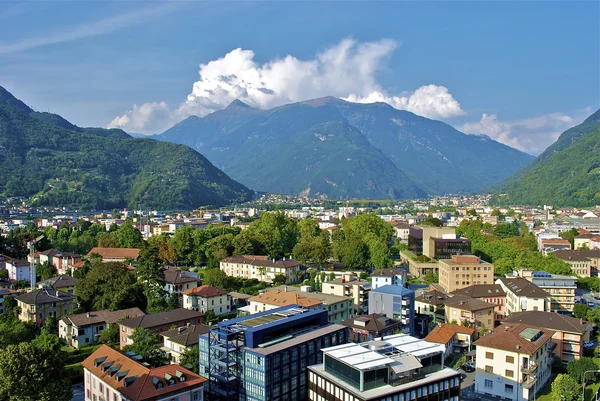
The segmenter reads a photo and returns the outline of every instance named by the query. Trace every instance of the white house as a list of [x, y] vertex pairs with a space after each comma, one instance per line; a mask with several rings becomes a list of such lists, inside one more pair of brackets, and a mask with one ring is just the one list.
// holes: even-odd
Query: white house
[[206, 313], [207, 311], [212, 310], [216, 316], [226, 314], [231, 312], [231, 298], [228, 291], [208, 285], [203, 285], [201, 286], [190, 289], [183, 292], [183, 307], [186, 309], [194, 310]]
[[372, 281], [372, 289], [376, 289], [383, 286], [388, 285], [404, 286], [406, 279], [406, 271], [399, 269], [379, 269], [374, 271], [371, 275]]
[[7, 260], [5, 266], [8, 271], [8, 275], [10, 280], [21, 281], [21, 280], [28, 281], [30, 280], [30, 263], [26, 261], [17, 259], [10, 259], [12, 260]]

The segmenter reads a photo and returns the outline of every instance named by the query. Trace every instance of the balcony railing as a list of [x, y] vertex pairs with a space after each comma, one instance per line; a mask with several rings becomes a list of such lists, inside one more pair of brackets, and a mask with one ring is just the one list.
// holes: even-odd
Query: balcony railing
[[522, 372], [529, 375], [534, 374], [538, 367], [538, 364], [533, 362], [526, 366], [524, 366], [521, 368]]
[[537, 380], [537, 378], [533, 377], [531, 378], [526, 379], [528, 380], [523, 381], [522, 386], [523, 388], [530, 389], [536, 384]]

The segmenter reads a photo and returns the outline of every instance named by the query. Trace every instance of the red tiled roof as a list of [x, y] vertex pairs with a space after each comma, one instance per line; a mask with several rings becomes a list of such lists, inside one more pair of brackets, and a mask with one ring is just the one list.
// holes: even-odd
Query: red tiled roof
[[228, 294], [229, 292], [219, 288], [208, 285], [203, 285], [196, 288], [193, 288], [183, 292], [184, 295], [198, 296], [202, 297], [207, 298], [224, 295]]
[[304, 296], [294, 292], [289, 292], [278, 290], [271, 290], [257, 296], [251, 297], [249, 301], [260, 302], [271, 305], [284, 306], [296, 304], [302, 307], [310, 307], [319, 305], [322, 303], [315, 299]]
[[95, 247], [90, 250], [87, 255], [88, 257], [93, 254], [97, 254], [104, 258], [127, 258], [138, 259], [140, 250], [136, 248], [105, 248]]
[[441, 326], [436, 326], [424, 339], [425, 341], [443, 344], [447, 344], [457, 333], [464, 334], [472, 336], [474, 334], [475, 330], [471, 328], [463, 326], [451, 324], [444, 324]]

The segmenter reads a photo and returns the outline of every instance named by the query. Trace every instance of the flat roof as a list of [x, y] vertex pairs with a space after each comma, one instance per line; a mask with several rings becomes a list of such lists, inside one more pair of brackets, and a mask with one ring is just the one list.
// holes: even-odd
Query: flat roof
[[276, 344], [262, 348], [258, 347], [254, 348], [245, 347], [245, 350], [254, 353], [262, 355], [266, 355], [286, 349], [296, 345], [298, 345], [318, 337], [341, 330], [347, 329], [346, 326], [335, 324], [331, 324], [294, 337], [288, 340], [280, 342]]
[[394, 362], [394, 360], [384, 355], [371, 350], [364, 346], [350, 343], [347, 347], [343, 347], [330, 351], [323, 350], [325, 354], [335, 358], [342, 362], [359, 370], [367, 370]]

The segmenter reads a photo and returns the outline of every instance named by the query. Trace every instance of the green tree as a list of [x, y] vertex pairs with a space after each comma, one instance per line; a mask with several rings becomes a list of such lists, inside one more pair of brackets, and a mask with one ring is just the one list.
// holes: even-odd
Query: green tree
[[180, 298], [178, 294], [174, 292], [175, 293], [170, 294], [169, 298], [168, 299], [168, 309], [172, 310], [173, 309], [177, 309], [181, 307], [180, 304]]
[[142, 356], [143, 360], [148, 363], [151, 367], [157, 367], [165, 365], [169, 363], [168, 357], [164, 351], [160, 349], [162, 342], [161, 337], [156, 333], [144, 328], [135, 328], [129, 339], [134, 343], [125, 347], [123, 351], [132, 351]]
[[117, 230], [116, 233], [118, 244], [120, 248], [141, 248], [144, 243], [142, 236], [138, 229], [134, 227], [130, 220], [126, 220]]
[[569, 230], [561, 233], [560, 235], [563, 239], [567, 239], [571, 244], [572, 249], [575, 249], [574, 242], [574, 238], [580, 234], [576, 228], [573, 228]]
[[439, 275], [436, 273], [427, 272], [423, 277], [423, 281], [424, 283], [429, 285], [439, 283]]
[[203, 284], [225, 289], [229, 288], [230, 278], [226, 273], [218, 268], [214, 268], [212, 269], [205, 269], [203, 276]]
[[181, 361], [180, 365], [186, 368], [197, 374], [199, 373], [199, 349], [198, 345], [196, 345], [185, 351], [182, 355]]
[[137, 282], [133, 273], [131, 273], [125, 265], [121, 263], [112, 262], [93, 265], [88, 274], [75, 285], [75, 294], [82, 308], [87, 311], [108, 309], [115, 310], [137, 307], [145, 310], [146, 304], [146, 299], [143, 292], [143, 288]]
[[1, 270], [0, 271], [0, 280], [7, 280], [9, 276], [8, 271], [7, 269], [3, 269]]
[[278, 274], [276, 274], [273, 280], [273, 284], [285, 284], [287, 280], [286, 279], [285, 275], [284, 275], [280, 273]]
[[575, 304], [574, 306], [573, 313], [574, 317], [580, 319], [586, 319], [588, 318], [589, 306], [585, 304]]
[[234, 251], [235, 247], [233, 242], [234, 238], [234, 234], [223, 234], [225, 235], [220, 235], [211, 239], [207, 243], [207, 250], [206, 255], [209, 262], [209, 267], [214, 268], [218, 268], [220, 261], [232, 255]]
[[0, 399], [14, 401], [70, 401], [72, 397], [71, 385], [68, 379], [64, 374], [65, 360], [64, 352], [49, 347], [45, 344], [40, 344], [40, 341], [32, 341], [8, 346], [4, 349], [0, 349]]
[[19, 320], [13, 315], [3, 314], [5, 315], [0, 315], [0, 348], [5, 348], [9, 345], [32, 340], [35, 337], [34, 328], [27, 325]]
[[158, 253], [158, 249], [152, 246], [147, 245], [140, 250], [140, 254], [135, 272], [137, 276], [138, 281], [143, 288], [147, 300], [148, 310], [151, 312], [159, 312], [168, 308], [166, 300], [164, 269], [159, 262]]
[[115, 233], [111, 232], [112, 233], [103, 233], [98, 236], [98, 247], [105, 248], [115, 248], [119, 247], [119, 243], [117, 235]]
[[589, 309], [587, 319], [590, 322], [596, 324], [600, 324], [600, 306], [595, 306], [597, 307], [591, 308]]
[[52, 264], [48, 262], [45, 262], [38, 265], [36, 270], [36, 275], [39, 281], [44, 281], [56, 276], [57, 274], [57, 270]]
[[375, 237], [367, 242], [368, 249], [369, 253], [369, 258], [373, 267], [376, 269], [383, 269], [390, 268], [393, 262], [392, 261], [389, 248], [385, 243]]
[[[598, 370], [599, 368], [592, 358], [586, 357], [582, 357], [582, 358], [568, 362], [567, 367], [567, 371], [570, 377], [571, 377], [578, 383], [582, 383], [583, 379], [584, 372], [592, 370]], [[585, 376], [588, 379], [595, 380], [595, 374], [592, 373]]]
[[246, 230], [248, 235], [253, 238], [260, 245], [260, 249], [255, 249], [261, 254], [266, 254], [273, 258], [281, 258], [292, 253], [293, 249], [297, 242], [298, 236], [298, 228], [296, 222], [290, 219], [280, 212], [271, 212], [267, 213], [263, 213], [259, 219], [251, 223]]
[[514, 237], [519, 235], [519, 227], [516, 221], [513, 223], [501, 223], [496, 226], [493, 232], [497, 236], [501, 238], [505, 238]]
[[119, 343], [119, 325], [116, 323], [112, 323], [104, 330], [100, 334], [98, 338], [98, 343], [110, 345]]
[[2, 304], [4, 308], [7, 315], [12, 316], [17, 316], [19, 313], [18, 308], [18, 304], [16, 298], [12, 295], [6, 295], [4, 298], [3, 304]]
[[570, 375], [564, 374], [559, 374], [552, 383], [551, 387], [551, 391], [552, 401], [577, 401], [581, 398], [582, 390], [580, 383], [574, 379]]

